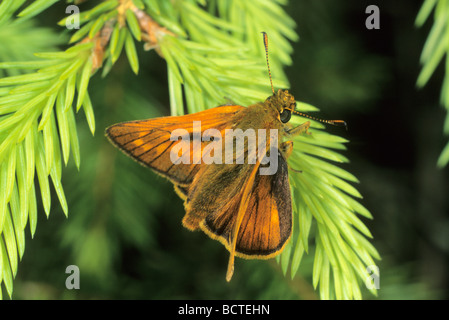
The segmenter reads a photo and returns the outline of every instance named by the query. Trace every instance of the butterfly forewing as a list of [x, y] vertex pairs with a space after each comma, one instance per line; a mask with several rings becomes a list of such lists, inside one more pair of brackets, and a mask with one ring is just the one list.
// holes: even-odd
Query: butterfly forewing
[[[186, 186], [191, 183], [200, 166], [193, 163], [194, 154], [193, 141], [190, 142], [190, 150], [192, 150], [189, 163], [174, 164], [170, 156], [170, 152], [173, 146], [179, 142], [170, 140], [171, 134], [177, 129], [181, 129], [186, 130], [189, 134], [193, 134], [193, 124], [195, 120], [200, 122], [202, 131], [211, 128], [217, 129], [221, 132], [227, 128], [231, 127], [233, 116], [245, 107], [234, 105], [228, 105], [214, 108], [193, 114], [173, 117], [164, 117], [146, 120], [126, 122], [111, 126], [107, 130], [107, 135], [113, 143], [127, 154], [144, 165], [150, 167], [173, 182], [178, 185]], [[201, 142], [201, 149], [196, 152], [202, 152], [203, 148], [207, 145], [207, 142]]]

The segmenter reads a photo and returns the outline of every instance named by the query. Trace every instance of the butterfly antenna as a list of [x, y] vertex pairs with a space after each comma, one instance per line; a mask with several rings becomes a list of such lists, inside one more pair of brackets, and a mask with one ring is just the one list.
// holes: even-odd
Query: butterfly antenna
[[266, 59], [268, 70], [269, 78], [270, 80], [271, 88], [274, 95], [275, 93], [272, 80], [271, 72], [269, 63], [268, 50], [268, 37], [266, 33], [262, 31], [264, 44], [265, 49]]
[[317, 118], [301, 112], [294, 110], [291, 112], [296, 115], [300, 116], [313, 120], [317, 121], [322, 123], [329, 124], [336, 126], [344, 126], [346, 129], [347, 131], [348, 127], [347, 124], [345, 121], [341, 120], [329, 120]]
[[[338, 126], [345, 126], [345, 127], [347, 131], [347, 124], [345, 121], [341, 120], [328, 120], [316, 118], [304, 113], [294, 110], [293, 109], [293, 114], [294, 114], [314, 120], [319, 122], [333, 125]], [[262, 32], [263, 36], [265, 51], [268, 71], [271, 87], [273, 94], [275, 94], [274, 88], [272, 80], [271, 71], [269, 63], [268, 46], [268, 37], [266, 33], [267, 32]]]

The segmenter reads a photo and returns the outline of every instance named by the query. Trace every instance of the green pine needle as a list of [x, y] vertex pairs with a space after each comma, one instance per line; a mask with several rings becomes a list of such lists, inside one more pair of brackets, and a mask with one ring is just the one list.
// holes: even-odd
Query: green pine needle
[[126, 14], [126, 19], [130, 30], [134, 37], [137, 41], [141, 41], [141, 33], [139, 23], [133, 11], [129, 9], [127, 9]]
[[[421, 27], [429, 17], [432, 11], [434, 11], [434, 22], [427, 39], [424, 45], [420, 59], [422, 65], [422, 69], [417, 80], [417, 85], [420, 89], [426, 85], [440, 63], [445, 60], [445, 77], [442, 87], [440, 99], [441, 103], [448, 112], [446, 118], [446, 122], [449, 123], [449, 2], [444, 0], [425, 0], [419, 12], [415, 21], [415, 26]], [[441, 168], [446, 166], [449, 161], [449, 141], [437, 160], [437, 166]], [[445, 125], [444, 133], [449, 135], [449, 130]]]
[[139, 63], [136, 49], [132, 34], [128, 32], [128, 33], [125, 40], [125, 50], [131, 67], [134, 73], [137, 75], [139, 70]]

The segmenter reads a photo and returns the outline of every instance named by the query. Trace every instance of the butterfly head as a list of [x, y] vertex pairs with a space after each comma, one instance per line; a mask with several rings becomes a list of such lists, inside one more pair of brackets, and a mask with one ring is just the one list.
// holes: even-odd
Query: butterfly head
[[265, 104], [271, 105], [276, 111], [278, 120], [284, 124], [288, 122], [293, 114], [314, 120], [324, 123], [341, 126], [345, 126], [347, 130], [347, 125], [345, 121], [341, 120], [325, 120], [316, 118], [295, 110], [296, 104], [295, 98], [286, 90], [279, 89], [276, 94], [274, 88], [269, 64], [268, 53], [268, 37], [266, 33], [262, 32], [264, 41], [264, 45], [265, 49], [267, 66], [269, 78], [273, 95], [267, 98]]
[[294, 112], [296, 104], [295, 98], [286, 90], [279, 89], [278, 91], [271, 96], [267, 98], [266, 103], [270, 104], [274, 108], [278, 111], [278, 118], [282, 123], [286, 123], [290, 120], [291, 116]]

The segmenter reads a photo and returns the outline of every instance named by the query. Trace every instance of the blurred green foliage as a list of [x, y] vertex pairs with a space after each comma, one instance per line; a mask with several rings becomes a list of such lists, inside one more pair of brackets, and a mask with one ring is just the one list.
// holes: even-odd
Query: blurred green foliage
[[[445, 75], [441, 90], [440, 102], [448, 112], [449, 110], [449, 24], [448, 20], [449, 2], [442, 0], [425, 0], [417, 16], [415, 23], [416, 27], [421, 27], [430, 17], [433, 12], [433, 26], [425, 43], [420, 57], [420, 61], [422, 68], [417, 80], [417, 86], [421, 88], [426, 85], [439, 64], [443, 61], [445, 62]], [[449, 161], [449, 142], [443, 150], [439, 158], [437, 163], [439, 167], [445, 167]], [[449, 134], [449, 114], [447, 114], [443, 132], [447, 135]]]

